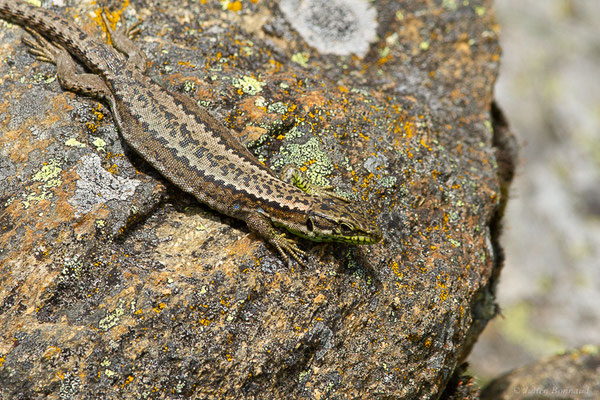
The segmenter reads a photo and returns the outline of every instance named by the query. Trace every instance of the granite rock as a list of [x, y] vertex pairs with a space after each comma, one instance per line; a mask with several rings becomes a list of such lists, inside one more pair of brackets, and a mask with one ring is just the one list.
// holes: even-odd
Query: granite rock
[[[149, 75], [162, 85], [190, 96], [224, 121], [258, 158], [277, 171], [286, 163], [297, 163], [314, 182], [332, 184], [339, 193], [361, 204], [384, 231], [384, 242], [368, 247], [299, 242], [309, 254], [308, 268], [288, 267], [271, 247], [249, 232], [244, 223], [216, 213], [171, 185], [121, 142], [106, 104], [61, 90], [53, 66], [33, 60], [20, 40], [26, 33], [19, 27], [2, 24], [0, 37], [0, 137], [0, 398], [52, 398], [352, 399], [439, 398], [449, 383], [459, 385], [455, 374], [487, 321], [496, 314], [493, 291], [503, 258], [497, 237], [514, 159], [514, 138], [491, 108], [500, 52], [491, 1], [472, 2], [382, 1], [371, 3], [377, 14], [377, 39], [363, 56], [322, 54], [303, 41], [274, 1], [244, 2], [151, 1], [132, 1], [126, 10], [109, 1], [115, 20], [144, 20], [138, 42], [150, 57]], [[54, 7], [93, 34], [102, 35], [98, 5], [92, 2], [67, 2], [71, 7]]]

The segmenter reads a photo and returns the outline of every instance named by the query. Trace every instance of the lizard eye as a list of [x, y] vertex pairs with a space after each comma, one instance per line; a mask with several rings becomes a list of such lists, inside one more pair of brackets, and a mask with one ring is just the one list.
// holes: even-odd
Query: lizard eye
[[314, 226], [311, 218], [307, 218], [306, 225], [307, 228], [309, 232], [312, 232], [314, 230]]
[[341, 223], [340, 226], [342, 233], [349, 233], [353, 231], [354, 230], [353, 226], [347, 223]]

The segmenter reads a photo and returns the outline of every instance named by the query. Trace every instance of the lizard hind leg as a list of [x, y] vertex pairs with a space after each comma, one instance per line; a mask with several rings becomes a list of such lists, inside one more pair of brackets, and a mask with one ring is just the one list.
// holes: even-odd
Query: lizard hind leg
[[143, 72], [145, 72], [147, 68], [147, 59], [145, 54], [132, 39], [141, 32], [139, 25], [143, 22], [140, 20], [128, 27], [126, 23], [122, 21], [120, 26], [112, 30], [110, 22], [105, 11], [103, 11], [101, 16], [108, 32], [110, 36], [113, 47], [127, 56], [130, 63]]
[[29, 47], [29, 51], [39, 60], [57, 65], [57, 76], [61, 86], [65, 90], [104, 100], [108, 102], [116, 122], [119, 127], [121, 126], [119, 117], [116, 111], [116, 104], [112, 93], [100, 76], [89, 73], [82, 73], [77, 70], [77, 64], [71, 55], [65, 49], [58, 45], [53, 44], [48, 41], [41, 35], [32, 29], [26, 28], [33, 39], [24, 38], [23, 41]]

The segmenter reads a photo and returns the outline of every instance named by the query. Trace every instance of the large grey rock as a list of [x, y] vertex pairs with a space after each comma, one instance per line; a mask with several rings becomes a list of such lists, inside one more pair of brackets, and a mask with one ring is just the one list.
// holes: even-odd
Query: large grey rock
[[[257, 156], [277, 171], [288, 162], [300, 164], [315, 183], [330, 183], [364, 207], [383, 229], [385, 241], [370, 248], [300, 242], [310, 255], [309, 268], [287, 267], [273, 250], [249, 232], [243, 223], [219, 215], [173, 187], [121, 143], [107, 107], [99, 102], [62, 91], [54, 78], [55, 66], [34, 61], [19, 40], [26, 34], [20, 27], [1, 26], [0, 47], [0, 181], [0, 395], [9, 398], [309, 398], [313, 399], [392, 398], [434, 398], [461, 393], [457, 377], [446, 387], [486, 323], [494, 315], [493, 288], [502, 259], [497, 240], [514, 158], [514, 141], [498, 113], [489, 113], [500, 52], [491, 3], [395, 1], [375, 3], [378, 39], [364, 57], [323, 55], [308, 46], [273, 2], [223, 2], [223, 6], [193, 1], [132, 3], [121, 19], [145, 18], [140, 43], [149, 55], [152, 78], [199, 101], [224, 120]], [[55, 8], [88, 30], [99, 34], [96, 4], [73, 2], [69, 8]], [[341, 27], [324, 17], [307, 19], [332, 30]], [[347, 2], [339, 1], [340, 13], [351, 21]], [[334, 48], [343, 32], [334, 32], [329, 40]]]

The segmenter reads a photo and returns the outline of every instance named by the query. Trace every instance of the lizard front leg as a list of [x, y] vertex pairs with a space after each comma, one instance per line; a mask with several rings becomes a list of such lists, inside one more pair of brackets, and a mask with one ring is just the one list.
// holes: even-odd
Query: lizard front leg
[[252, 212], [247, 217], [246, 222], [249, 229], [257, 234], [262, 238], [275, 247], [289, 266], [289, 259], [288, 254], [301, 266], [306, 267], [305, 262], [300, 257], [300, 255], [306, 257], [307, 253], [298, 248], [296, 244], [293, 240], [286, 237], [284, 233], [278, 232], [266, 215], [257, 212]]

